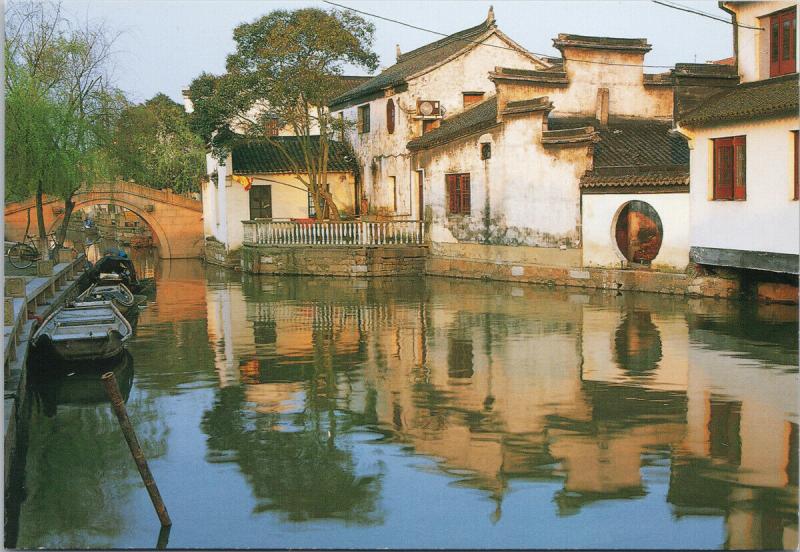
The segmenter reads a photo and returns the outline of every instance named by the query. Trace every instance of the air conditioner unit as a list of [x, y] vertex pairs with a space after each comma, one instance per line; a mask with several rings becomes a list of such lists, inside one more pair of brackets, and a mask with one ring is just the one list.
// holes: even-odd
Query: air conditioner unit
[[419, 116], [426, 117], [440, 117], [441, 115], [440, 102], [431, 100], [417, 100], [417, 112]]

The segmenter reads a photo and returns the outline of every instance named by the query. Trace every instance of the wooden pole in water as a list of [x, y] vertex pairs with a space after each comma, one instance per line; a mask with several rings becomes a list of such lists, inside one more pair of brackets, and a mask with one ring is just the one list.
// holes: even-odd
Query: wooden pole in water
[[106, 372], [101, 378], [130, 450], [162, 526], [166, 527], [172, 524], [166, 508], [138, 441], [133, 427], [130, 421], [115, 377], [113, 372]]

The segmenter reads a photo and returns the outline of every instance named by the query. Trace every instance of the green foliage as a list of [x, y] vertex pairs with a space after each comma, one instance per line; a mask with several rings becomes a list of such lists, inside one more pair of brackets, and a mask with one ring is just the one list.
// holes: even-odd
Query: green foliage
[[[293, 11], [275, 10], [251, 23], [240, 24], [233, 32], [237, 50], [227, 58], [226, 73], [218, 77], [205, 73], [194, 80], [189, 89], [194, 108], [191, 127], [210, 144], [214, 154], [222, 159], [238, 139], [256, 138], [271, 141], [268, 121], [277, 121], [282, 129], [298, 137], [304, 154], [304, 163], [299, 166], [287, 151], [282, 152], [294, 170], [296, 178], [309, 189], [318, 212], [321, 198], [332, 208], [332, 217], [339, 216], [326, 187], [327, 180], [328, 142], [341, 132], [340, 122], [332, 118], [327, 108], [328, 102], [343, 91], [342, 77], [345, 67], [361, 67], [371, 71], [376, 69], [379, 57], [371, 50], [374, 26], [357, 15], [335, 10], [330, 11], [308, 8]], [[282, 145], [272, 139], [272, 144], [282, 151]], [[318, 133], [319, 141], [310, 139]]]
[[205, 175], [205, 147], [202, 141], [189, 127], [188, 116], [182, 107], [163, 94], [159, 94], [142, 104], [128, 106], [122, 112], [117, 123], [114, 143], [112, 149], [114, 160], [120, 176], [124, 179], [155, 188], [170, 188], [179, 193], [199, 191], [199, 183]]
[[7, 11], [6, 56], [6, 199], [20, 199], [35, 195], [40, 237], [45, 234], [42, 212], [42, 195], [47, 194], [63, 198], [65, 203], [65, 223], [69, 219], [73, 206], [71, 198], [78, 189], [110, 176], [110, 165], [106, 149], [124, 97], [120, 91], [111, 86], [106, 69], [110, 56], [113, 40], [102, 26], [76, 27], [62, 13], [60, 4], [40, 3], [15, 3]]

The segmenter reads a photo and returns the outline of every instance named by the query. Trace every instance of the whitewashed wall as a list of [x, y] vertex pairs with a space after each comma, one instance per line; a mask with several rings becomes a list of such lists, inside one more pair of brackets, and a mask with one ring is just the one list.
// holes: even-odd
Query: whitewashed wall
[[[419, 153], [414, 159], [425, 172], [425, 202], [431, 213], [430, 239], [435, 242], [476, 242], [497, 245], [521, 245], [539, 247], [579, 247], [580, 197], [578, 182], [590, 160], [587, 146], [546, 150], [541, 144], [543, 111], [532, 115], [507, 117], [503, 126], [486, 135], [475, 135]], [[471, 211], [469, 215], [449, 215], [447, 211], [446, 175], [450, 173], [469, 173], [471, 186]], [[489, 160], [480, 160], [480, 142], [492, 142], [492, 154]]]
[[619, 212], [627, 202], [637, 200], [650, 204], [658, 214], [663, 226], [663, 240], [660, 250], [651, 264], [654, 268], [659, 268], [683, 271], [687, 267], [689, 260], [689, 193], [652, 193], [650, 194], [583, 194], [582, 199], [583, 256], [584, 266], [612, 267], [619, 268], [626, 259], [616, 244], [615, 229]]
[[[497, 65], [526, 69], [535, 69], [544, 67], [518, 51], [486, 47], [477, 47], [409, 82], [408, 90], [390, 96], [395, 105], [395, 129], [393, 134], [388, 133], [386, 127], [386, 105], [389, 98], [380, 98], [370, 101], [370, 133], [359, 134], [354, 129], [348, 133], [363, 170], [363, 189], [370, 205], [370, 211], [417, 218], [421, 215], [417, 201], [417, 180], [410, 163], [410, 155], [406, 148], [408, 141], [422, 134], [422, 122], [413, 118], [417, 99], [428, 100], [438, 100], [449, 117], [464, 110], [462, 91], [485, 91], [487, 97], [494, 93], [494, 86], [487, 76]], [[341, 110], [346, 119], [354, 123], [357, 119], [358, 105]], [[508, 47], [510, 45], [495, 34], [486, 39], [485, 43]], [[388, 176], [395, 176], [398, 196], [398, 211], [394, 213], [395, 193]], [[376, 162], [376, 170], [371, 169], [373, 158]]]
[[[795, 116], [778, 119], [752, 122], [748, 124], [732, 124], [698, 130], [691, 141], [691, 219], [690, 246], [795, 254], [800, 250], [800, 205], [793, 197], [793, 139], [791, 130], [797, 130], [800, 124]], [[713, 138], [736, 136], [746, 135], [746, 201], [713, 201]]]

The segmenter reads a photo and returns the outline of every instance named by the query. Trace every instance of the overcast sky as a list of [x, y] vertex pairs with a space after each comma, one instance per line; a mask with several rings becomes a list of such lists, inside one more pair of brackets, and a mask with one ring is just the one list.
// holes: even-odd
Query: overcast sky
[[[234, 50], [232, 31], [239, 23], [252, 21], [274, 9], [312, 6], [330, 8], [320, 1], [208, 0], [65, 0], [64, 7], [76, 18], [103, 22], [112, 30], [121, 33], [116, 45], [117, 53], [114, 73], [118, 85], [135, 101], [144, 101], [160, 91], [181, 102], [181, 90], [203, 71], [219, 74], [224, 71], [225, 56]], [[673, 65], [677, 62], [703, 62], [732, 56], [732, 25], [644, 1], [556, 1], [494, 0], [494, 9], [499, 28], [531, 52], [558, 55], [551, 42], [558, 33], [647, 38], [654, 48], [645, 58], [646, 65]], [[442, 0], [412, 1], [367, 1], [335, 0], [342, 4], [444, 33], [451, 33], [477, 24], [484, 20], [491, 2]], [[384, 67], [394, 63], [395, 44], [399, 43], [402, 51], [407, 51], [440, 38], [435, 35], [373, 18], [376, 29], [374, 46]], [[725, 16], [715, 1], [679, 2], [710, 13]], [[646, 69], [648, 73], [665, 69]]]

